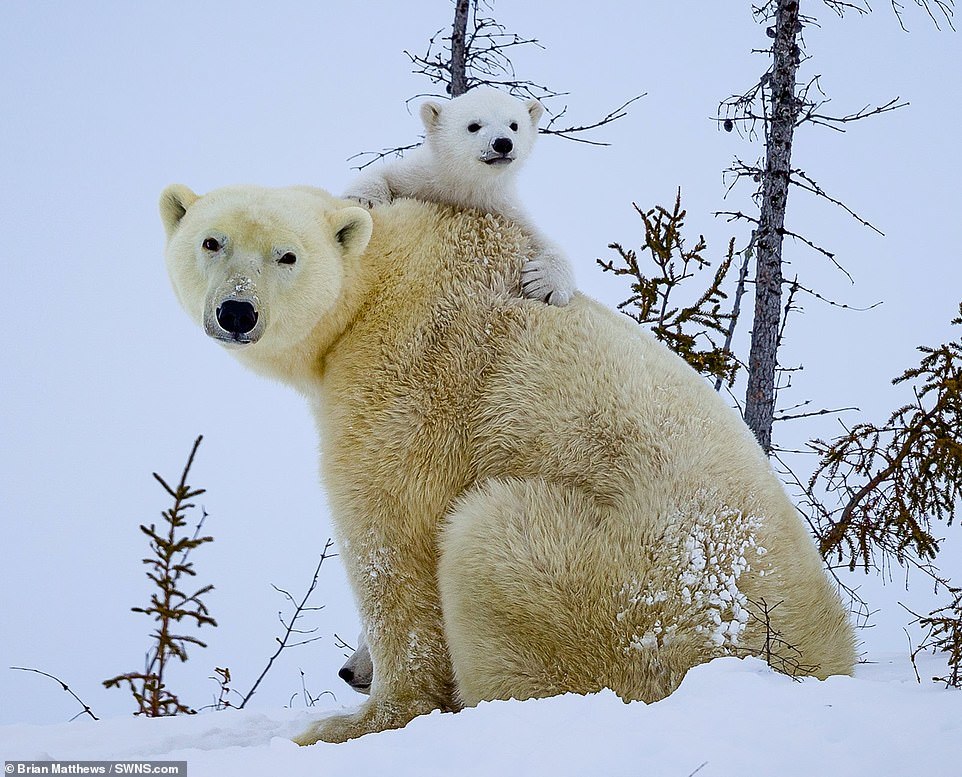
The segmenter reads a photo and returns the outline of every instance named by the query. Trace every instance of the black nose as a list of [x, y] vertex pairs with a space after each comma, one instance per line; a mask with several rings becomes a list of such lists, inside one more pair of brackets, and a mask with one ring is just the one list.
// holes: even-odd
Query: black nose
[[255, 327], [258, 319], [258, 313], [250, 302], [239, 300], [227, 300], [217, 308], [216, 317], [219, 324], [225, 331], [234, 335], [240, 335], [248, 333]]
[[512, 151], [513, 147], [513, 144], [510, 138], [504, 137], [500, 137], [495, 139], [492, 146], [495, 151], [501, 154], [506, 154]]
[[343, 667], [339, 670], [338, 675], [339, 677], [348, 684], [352, 684], [355, 676], [353, 670], [348, 667]]

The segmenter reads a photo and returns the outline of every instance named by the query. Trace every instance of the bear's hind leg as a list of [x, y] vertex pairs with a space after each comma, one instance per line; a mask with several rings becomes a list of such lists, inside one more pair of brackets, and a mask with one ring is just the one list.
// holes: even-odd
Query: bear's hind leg
[[664, 696], [673, 688], [647, 672], [656, 687], [639, 691], [634, 669], [626, 669], [619, 632], [617, 596], [626, 568], [637, 567], [637, 538], [621, 537], [624, 520], [577, 489], [538, 480], [490, 480], [465, 494], [451, 511], [440, 540], [439, 583], [446, 636], [458, 691], [465, 706], [484, 700], [545, 697], [567, 692], [590, 693], [608, 686], [625, 697]]

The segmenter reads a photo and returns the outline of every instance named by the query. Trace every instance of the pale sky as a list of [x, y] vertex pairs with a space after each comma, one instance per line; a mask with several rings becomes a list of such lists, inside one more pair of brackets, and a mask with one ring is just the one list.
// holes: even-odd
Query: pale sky
[[[314, 184], [339, 193], [353, 176], [351, 154], [414, 142], [420, 129], [408, 97], [436, 90], [411, 71], [404, 49], [422, 54], [432, 33], [451, 23], [451, 2], [282, 2], [52, 3], [12, 0], [0, 4], [0, 248], [7, 330], [0, 366], [0, 513], [5, 539], [0, 578], [0, 723], [63, 721], [78, 708], [53, 682], [5, 668], [28, 665], [60, 676], [102, 716], [131, 710], [126, 693], [101, 689], [101, 679], [142, 667], [150, 622], [128, 609], [147, 600], [140, 523], [156, 521], [168, 501], [149, 473], [177, 478], [195, 435], [205, 434], [191, 482], [208, 490], [201, 498], [215, 542], [195, 553], [199, 582], [216, 584], [208, 604], [221, 626], [199, 634], [211, 644], [171, 674], [170, 685], [195, 707], [211, 702], [213, 666], [228, 666], [244, 692], [273, 651], [278, 611], [286, 605], [270, 585], [303, 591], [332, 525], [317, 478], [317, 437], [307, 406], [292, 391], [248, 373], [183, 315], [166, 280], [157, 198], [167, 183], [182, 182], [201, 192], [231, 183]], [[899, 96], [911, 106], [838, 132], [806, 128], [798, 133], [793, 162], [886, 233], [882, 239], [830, 206], [793, 191], [789, 204], [789, 228], [836, 252], [855, 284], [803, 245], [788, 245], [785, 253], [805, 284], [854, 307], [885, 303], [869, 313], [846, 312], [805, 300], [806, 312], [789, 323], [787, 362], [804, 364], [788, 404], [810, 398], [817, 407], [857, 405], [874, 421], [908, 398], [887, 382], [915, 361], [914, 346], [945, 341], [962, 292], [958, 243], [962, 50], [957, 33], [938, 31], [909, 4], [905, 34], [884, 2], [870, 17], [840, 19], [813, 0], [802, 11], [817, 14], [822, 27], [807, 30], [806, 79], [820, 73], [833, 111], [843, 114]], [[722, 172], [735, 155], [753, 161], [761, 149], [715, 127], [717, 102], [752, 85], [764, 70], [765, 32], [751, 18], [750, 3], [618, 2], [532, 4], [502, 1], [493, 8], [509, 30], [538, 38], [546, 50], [518, 51], [518, 74], [566, 92], [571, 122], [593, 121], [632, 95], [647, 92], [623, 120], [595, 134], [608, 149], [542, 138], [520, 180], [523, 198], [536, 223], [572, 257], [581, 289], [614, 306], [628, 289], [594, 265], [612, 240], [636, 247], [642, 238], [632, 205], [669, 204], [682, 186], [691, 240], [704, 233], [716, 258], [734, 234], [744, 243], [747, 231], [710, 214], [751, 207], [749, 188], [741, 185], [727, 197]], [[355, 638], [358, 617], [336, 558], [322, 573], [311, 623], [325, 639], [286, 654], [256, 697], [256, 704], [281, 707], [300, 687], [300, 667], [312, 692], [331, 689], [347, 704], [359, 700], [335, 676], [342, 659], [331, 634]], [[776, 437], [791, 446], [837, 429], [836, 421], [776, 428]], [[889, 619], [868, 640], [904, 642], [902, 613], [892, 606]], [[962, 561], [955, 557], [945, 572], [962, 581]]]

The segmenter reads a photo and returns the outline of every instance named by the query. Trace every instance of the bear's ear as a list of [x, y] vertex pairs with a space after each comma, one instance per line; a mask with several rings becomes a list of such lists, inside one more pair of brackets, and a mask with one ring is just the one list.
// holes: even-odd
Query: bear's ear
[[199, 197], [187, 186], [180, 184], [172, 184], [165, 189], [161, 195], [159, 205], [161, 216], [168, 238], [175, 232], [181, 220], [189, 208]]
[[371, 237], [373, 229], [373, 221], [367, 209], [356, 206], [349, 206], [330, 213], [328, 217], [336, 239], [346, 255], [359, 255], [364, 251]]
[[420, 116], [423, 124], [426, 130], [429, 134], [438, 128], [442, 111], [442, 105], [437, 102], [429, 101], [422, 104], [420, 108]]
[[538, 124], [544, 112], [544, 106], [536, 99], [530, 99], [526, 101], [525, 105], [528, 111], [533, 126], [537, 127]]

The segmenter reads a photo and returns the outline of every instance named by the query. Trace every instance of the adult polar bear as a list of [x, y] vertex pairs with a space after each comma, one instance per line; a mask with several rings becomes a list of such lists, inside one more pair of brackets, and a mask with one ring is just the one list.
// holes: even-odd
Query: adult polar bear
[[532, 246], [516, 226], [495, 216], [407, 200], [369, 212], [319, 190], [228, 187], [201, 197], [176, 184], [161, 195], [169, 272], [179, 300], [193, 319], [252, 369], [291, 384], [310, 400], [322, 436], [323, 472], [344, 562], [363, 618], [375, 666], [373, 693], [356, 713], [319, 719], [297, 742], [338, 741], [397, 726], [434, 709], [453, 710], [486, 699], [527, 698], [611, 688], [625, 699], [657, 700], [675, 689], [689, 668], [719, 655], [762, 653], [766, 634], [755, 607], [767, 602], [772, 628], [794, 652], [788, 657], [799, 670], [821, 677], [853, 670], [853, 636], [844, 611], [825, 575], [812, 542], [748, 429], [692, 369], [628, 319], [579, 294], [563, 309], [520, 298], [518, 279]]

